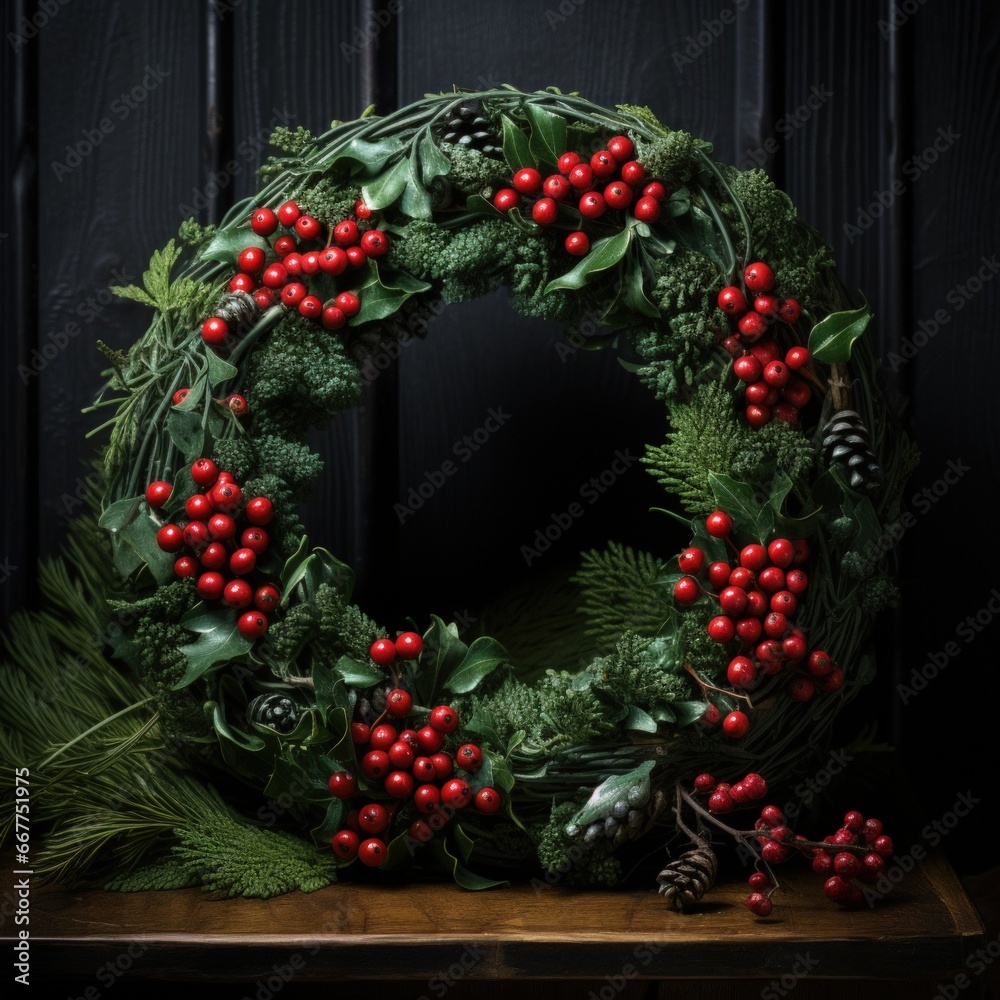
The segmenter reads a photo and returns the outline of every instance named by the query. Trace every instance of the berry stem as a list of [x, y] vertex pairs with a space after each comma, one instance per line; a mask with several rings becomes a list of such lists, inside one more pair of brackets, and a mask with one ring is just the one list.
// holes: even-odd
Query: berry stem
[[749, 696], [744, 694], [741, 694], [731, 689], [726, 689], [718, 687], [707, 682], [702, 679], [690, 663], [685, 663], [685, 669], [699, 685], [702, 691], [703, 696], [708, 700], [706, 690], [713, 690], [731, 697], [737, 698], [747, 702], [748, 707], [752, 708], [753, 704]]

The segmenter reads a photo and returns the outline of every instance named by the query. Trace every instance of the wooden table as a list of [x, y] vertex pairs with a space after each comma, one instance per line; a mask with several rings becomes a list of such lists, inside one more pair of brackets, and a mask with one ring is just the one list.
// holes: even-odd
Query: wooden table
[[[748, 889], [742, 881], [716, 886], [696, 912], [680, 915], [668, 912], [654, 890], [576, 892], [559, 887], [533, 888], [530, 884], [475, 894], [446, 884], [400, 886], [340, 885], [308, 895], [297, 893], [270, 900], [213, 900], [199, 890], [121, 894], [34, 889], [31, 900], [32, 982], [58, 977], [59, 995], [94, 1000], [127, 996], [126, 984], [147, 991], [144, 980], [212, 981], [214, 997], [331, 996], [331, 985], [358, 984], [357, 997], [448, 997], [453, 1000], [532, 996], [608, 1000], [640, 998], [785, 998], [849, 997], [853, 1000], [927, 997], [979, 997], [982, 977], [970, 974], [965, 961], [986, 943], [982, 926], [952, 869], [941, 855], [931, 855], [906, 876], [874, 910], [845, 911], [827, 901], [817, 877], [800, 865], [783, 873], [788, 881], [769, 920], [755, 920], [742, 905]], [[4, 911], [3, 938], [12, 937], [11, 919]], [[964, 973], [969, 984], [958, 990], [956, 977]]]

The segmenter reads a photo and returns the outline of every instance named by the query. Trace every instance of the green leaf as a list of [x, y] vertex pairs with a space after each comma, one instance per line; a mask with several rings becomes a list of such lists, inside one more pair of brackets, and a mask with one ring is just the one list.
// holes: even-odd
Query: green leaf
[[489, 216], [495, 218], [500, 218], [504, 215], [489, 200], [478, 194], [471, 194], [466, 199], [466, 207], [469, 212]]
[[473, 873], [462, 864], [457, 855], [446, 846], [444, 838], [440, 835], [435, 837], [426, 844], [422, 856], [422, 861], [432, 862], [437, 869], [451, 874], [457, 884], [464, 888], [472, 890], [480, 890], [497, 887], [509, 887], [509, 882], [490, 879]]
[[191, 463], [200, 456], [210, 453], [212, 449], [212, 444], [225, 425], [222, 415], [215, 407], [209, 408], [207, 416], [202, 412], [172, 407], [166, 418], [166, 429], [174, 444], [184, 457], [185, 463]]
[[421, 167], [421, 178], [424, 184], [428, 185], [438, 177], [446, 176], [451, 171], [451, 162], [436, 144], [428, 131], [422, 139], [419, 145], [419, 151]]
[[409, 176], [409, 162], [407, 158], [401, 156], [391, 168], [382, 171], [378, 176], [364, 184], [362, 188], [362, 197], [368, 206], [374, 210], [381, 210], [393, 204], [406, 188]]
[[536, 165], [531, 153], [528, 140], [522, 130], [506, 115], [502, 115], [502, 146], [505, 159], [513, 172], [526, 167], [532, 167]]
[[628, 714], [623, 723], [625, 729], [628, 730], [650, 733], [657, 733], [657, 723], [649, 714], [640, 708], [634, 705], [628, 705]]
[[[205, 351], [207, 358], [207, 372], [210, 385], [214, 388], [222, 383], [230, 380], [238, 375], [238, 369], [228, 362], [223, 360], [210, 349], [206, 347]], [[195, 394], [191, 393], [188, 398], [190, 398]]]
[[304, 565], [310, 556], [308, 536], [303, 535], [295, 552], [286, 560], [280, 576], [280, 588], [283, 596], [281, 604], [286, 604], [292, 591], [305, 572]]
[[727, 476], [710, 472], [708, 478], [710, 488], [720, 509], [729, 514], [742, 532], [759, 537], [758, 524], [761, 514], [761, 506], [752, 487], [748, 484], [736, 481]]
[[627, 307], [636, 313], [658, 319], [660, 315], [659, 309], [647, 298], [644, 288], [644, 271], [640, 261], [632, 254], [623, 277], [622, 300]]
[[431, 288], [431, 284], [419, 280], [404, 272], [392, 273], [383, 279], [377, 265], [372, 267], [370, 275], [357, 293], [361, 303], [361, 310], [349, 320], [349, 325], [358, 326], [385, 319], [395, 313], [411, 296], [424, 292]]
[[113, 533], [122, 529], [135, 520], [139, 513], [140, 507], [144, 499], [141, 495], [133, 498], [123, 498], [111, 504], [103, 511], [98, 522], [99, 526]]
[[529, 149], [536, 163], [544, 163], [557, 168], [559, 158], [567, 148], [567, 126], [564, 118], [540, 106], [528, 102], [524, 106], [524, 111], [531, 125], [531, 132], [529, 142]]
[[444, 688], [452, 693], [465, 694], [474, 690], [481, 680], [487, 676], [500, 664], [509, 661], [509, 655], [504, 647], [492, 637], [481, 636], [474, 641], [462, 661], [444, 683]]
[[352, 568], [340, 560], [325, 548], [318, 547], [313, 550], [313, 555], [317, 569], [316, 583], [328, 583], [340, 592], [346, 600], [350, 600], [356, 578], [355, 574]]
[[626, 228], [616, 235], [597, 241], [586, 256], [569, 272], [549, 282], [545, 289], [545, 293], [560, 289], [578, 290], [588, 283], [593, 276], [614, 266], [626, 255], [633, 236], [633, 228]]
[[492, 747], [498, 748], [502, 745], [500, 738], [496, 731], [494, 717], [488, 710], [477, 706], [470, 721], [464, 724], [463, 732], [478, 735], [482, 737], [481, 741]]
[[148, 268], [143, 275], [143, 289], [132, 286], [112, 286], [111, 291], [120, 297], [151, 305], [163, 314], [170, 309], [170, 272], [182, 253], [182, 249], [175, 245], [175, 240], [171, 239], [162, 250], [153, 251]]
[[387, 136], [373, 143], [356, 137], [348, 144], [346, 148], [335, 157], [334, 163], [342, 159], [351, 160], [363, 168], [363, 172], [370, 177], [375, 177], [392, 157], [398, 155], [404, 148], [403, 144], [396, 136]]
[[691, 194], [687, 187], [681, 187], [675, 191], [667, 201], [667, 206], [668, 214], [672, 217], [677, 217], [685, 214], [690, 211], [691, 205]]
[[206, 246], [199, 251], [199, 258], [203, 261], [217, 261], [235, 267], [240, 253], [248, 247], [253, 246], [266, 250], [270, 249], [267, 241], [250, 230], [242, 227], [220, 228]]
[[386, 681], [387, 677], [386, 673], [375, 666], [355, 660], [345, 655], [340, 657], [336, 664], [335, 669], [347, 685], [361, 689], [367, 689]]
[[421, 668], [416, 681], [421, 704], [428, 705], [436, 704], [444, 683], [463, 661], [468, 651], [466, 644], [459, 639], [457, 626], [453, 623], [447, 626], [438, 616], [431, 615], [432, 624], [423, 636], [424, 646], [420, 659]]
[[196, 641], [179, 648], [187, 659], [184, 676], [170, 689], [180, 690], [188, 686], [207, 672], [215, 664], [232, 660], [246, 655], [252, 648], [254, 642], [242, 636], [238, 629], [236, 616], [230, 611], [220, 610], [211, 616], [198, 617], [197, 628], [187, 626], [199, 633]]
[[412, 218], [426, 220], [431, 219], [432, 213], [431, 198], [421, 179], [421, 165], [418, 150], [414, 149], [408, 160], [407, 184], [404, 190], [400, 208], [404, 213]]
[[692, 724], [703, 717], [707, 709], [706, 701], [690, 700], [671, 702], [671, 708], [675, 715], [676, 725], [681, 727]]
[[595, 788], [588, 801], [572, 818], [571, 823], [582, 826], [609, 815], [615, 802], [627, 797], [629, 791], [637, 786], [648, 795], [650, 783], [649, 776], [654, 767], [654, 761], [646, 761], [627, 774], [610, 776]]
[[853, 344], [864, 332], [873, 316], [867, 303], [858, 309], [836, 312], [830, 314], [812, 328], [808, 340], [808, 348], [816, 360], [825, 363], [845, 363], [850, 360]]
[[176, 558], [176, 554], [164, 552], [159, 546], [157, 540], [157, 533], [161, 525], [158, 520], [147, 511], [119, 530], [119, 536], [135, 553], [141, 564], [146, 565], [154, 579], [159, 583], [167, 583], [175, 578], [173, 567]]

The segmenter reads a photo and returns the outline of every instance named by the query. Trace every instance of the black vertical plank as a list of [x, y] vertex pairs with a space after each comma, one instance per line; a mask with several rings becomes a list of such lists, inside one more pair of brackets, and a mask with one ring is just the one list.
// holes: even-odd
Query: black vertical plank
[[200, 127], [204, 117], [200, 102], [201, 0], [184, 0], [166, 5], [108, 1], [95, 18], [91, 5], [62, 4], [36, 39], [39, 73], [27, 85], [38, 89], [39, 135], [38, 241], [39, 269], [38, 323], [40, 348], [49, 354], [36, 382], [39, 398], [38, 479], [41, 551], [55, 551], [67, 515], [79, 514], [96, 481], [89, 464], [94, 446], [83, 435], [103, 417], [79, 414], [97, 392], [105, 365], [94, 344], [98, 337], [115, 347], [128, 347], [148, 325], [151, 313], [140, 305], [118, 303], [107, 290], [112, 284], [139, 279], [152, 251], [176, 233], [181, 205], [205, 185], [200, 166]]
[[[616, 450], [635, 456], [665, 431], [664, 411], [641, 385], [618, 365], [612, 352], [560, 351], [565, 334], [554, 324], [519, 318], [506, 305], [505, 292], [451, 308], [431, 323], [427, 343], [405, 351], [400, 360], [400, 471], [395, 493], [380, 500], [388, 509], [429, 485], [464, 437], [483, 427], [492, 409], [511, 415], [479, 450], [456, 462], [457, 471], [396, 528], [399, 532], [405, 610], [420, 615], [432, 610], [445, 614], [485, 600], [522, 579], [577, 563], [579, 550], [613, 539], [645, 546], [661, 530], [669, 552], [672, 528], [649, 521], [648, 506], [662, 504], [664, 496], [636, 462], [539, 560], [521, 554], [579, 495], [580, 487], [615, 461]], [[714, 141], [718, 157], [731, 161], [736, 148], [733, 111], [737, 74], [753, 75], [749, 63], [736, 70], [742, 31], [756, 44], [755, 29], [743, 19], [747, 4], [731, 5], [733, 17], [720, 18], [719, 4], [630, 2], [614, 6], [514, 2], [470, 7], [450, 0], [400, 14], [400, 103], [455, 85], [480, 89], [510, 83], [526, 91], [552, 84], [609, 105], [621, 102], [647, 104], [669, 125]], [[748, 122], [759, 121], [759, 109], [750, 109]], [[761, 92], [756, 81], [747, 93]]]
[[[277, 125], [293, 128], [302, 125], [317, 134], [327, 129], [332, 119], [350, 120], [379, 99], [392, 101], [391, 79], [379, 73], [380, 52], [390, 33], [377, 21], [373, 4], [359, 0], [335, 3], [311, 0], [281, 7], [281, 31], [275, 31], [273, 7], [261, 4], [243, 5], [230, 14], [233, 28], [233, 104], [229, 124], [234, 148], [253, 155], [236, 157], [241, 166], [232, 186], [234, 199], [250, 195], [257, 187], [255, 172], [267, 154], [267, 139]], [[371, 592], [368, 553], [372, 540], [368, 519], [373, 472], [374, 420], [379, 408], [374, 395], [380, 387], [376, 379], [360, 408], [337, 416], [329, 426], [315, 430], [311, 442], [324, 458], [326, 470], [304, 514], [314, 543], [328, 546], [359, 574], [358, 600], [365, 601]], [[383, 81], [381, 93], [377, 93], [376, 78]]]
[[11, 318], [1, 345], [3, 378], [2, 423], [5, 434], [5, 473], [2, 485], [3, 508], [0, 553], [0, 620], [4, 622], [16, 607], [35, 598], [34, 575], [29, 571], [37, 557], [37, 495], [34, 488], [37, 471], [35, 442], [37, 406], [36, 380], [32, 373], [30, 351], [35, 347], [37, 332], [34, 309], [37, 293], [35, 262], [37, 237], [34, 215], [37, 201], [36, 94], [31, 82], [37, 73], [37, 36], [41, 23], [33, 4], [18, 2], [5, 5], [3, 15], [4, 54], [3, 65], [3, 90], [12, 98], [2, 131], [4, 188], [4, 208], [0, 223], [0, 242], [5, 274], [13, 278], [9, 287], [15, 297], [8, 314]]

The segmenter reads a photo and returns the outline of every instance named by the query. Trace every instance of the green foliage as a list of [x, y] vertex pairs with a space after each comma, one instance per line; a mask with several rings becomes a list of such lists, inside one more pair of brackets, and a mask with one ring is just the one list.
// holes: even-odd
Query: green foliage
[[287, 833], [251, 827], [228, 812], [220, 812], [199, 823], [181, 826], [175, 832], [179, 840], [172, 853], [200, 876], [205, 888], [232, 897], [268, 898], [295, 890], [311, 892], [336, 882], [336, 862], [329, 849], [319, 849]]
[[133, 892], [187, 888], [200, 884], [201, 876], [189, 863], [176, 856], [167, 856], [130, 871], [117, 873], [102, 887], [107, 891]]
[[699, 167], [697, 152], [711, 147], [684, 131], [673, 131], [661, 137], [649, 140], [637, 136], [635, 140], [635, 156], [645, 167], [647, 176], [657, 178], [669, 185], [679, 185], [687, 182], [692, 177]]
[[192, 248], [196, 248], [206, 244], [215, 236], [218, 228], [214, 225], [201, 226], [193, 216], [181, 223], [178, 229], [178, 237], [181, 242]]
[[541, 730], [541, 700], [539, 688], [507, 675], [495, 690], [478, 691], [472, 696], [467, 714], [470, 719], [480, 710], [492, 716], [495, 730], [502, 744], [506, 745], [517, 731], [524, 730], [531, 736], [539, 737]]
[[713, 320], [721, 318], [721, 313], [715, 314], [716, 285], [719, 281], [718, 267], [707, 256], [692, 250], [680, 250], [663, 259], [659, 264], [652, 296], [653, 301], [664, 313], [693, 312], [712, 315]]
[[346, 219], [355, 220], [361, 233], [372, 227], [374, 221], [357, 219], [354, 215], [354, 205], [361, 196], [360, 185], [346, 183], [334, 176], [320, 178], [318, 182], [309, 177], [290, 191], [290, 196], [296, 200], [302, 210], [328, 225], [333, 226]]
[[580, 571], [571, 579], [582, 588], [583, 602], [579, 610], [587, 619], [587, 633], [595, 636], [602, 646], [610, 646], [627, 630], [646, 637], [656, 635], [662, 627], [670, 606], [663, 598], [655, 583], [663, 568], [662, 563], [649, 553], [636, 552], [631, 548], [611, 541], [605, 551], [591, 550], [582, 554]]
[[715, 612], [706, 610], [703, 606], [696, 605], [679, 613], [677, 619], [677, 630], [685, 661], [691, 664], [705, 677], [711, 677], [725, 671], [730, 658], [722, 644], [716, 642], [709, 637], [706, 628], [708, 620]]
[[452, 164], [447, 178], [455, 188], [467, 194], [480, 192], [485, 188], [502, 185], [509, 180], [509, 169], [504, 162], [493, 157], [488, 156], [473, 148], [445, 142], [441, 147]]
[[598, 843], [581, 856], [579, 843], [565, 835], [565, 827], [578, 809], [580, 803], [569, 801], [554, 806], [548, 822], [533, 829], [531, 834], [538, 840], [538, 859], [543, 870], [561, 876], [561, 884], [585, 886], [613, 886], [620, 881], [622, 874], [620, 863], [612, 856], [606, 843]]
[[685, 677], [675, 672], [675, 665], [666, 659], [662, 661], [650, 654], [651, 641], [627, 631], [621, 638], [614, 653], [595, 661], [588, 670], [595, 676], [594, 684], [622, 705], [635, 705], [644, 709], [651, 709], [691, 697], [690, 683]]
[[294, 130], [285, 126], [278, 126], [273, 129], [270, 138], [270, 144], [275, 148], [282, 151], [292, 157], [299, 157], [312, 142], [314, 137], [310, 131], [299, 124]]

